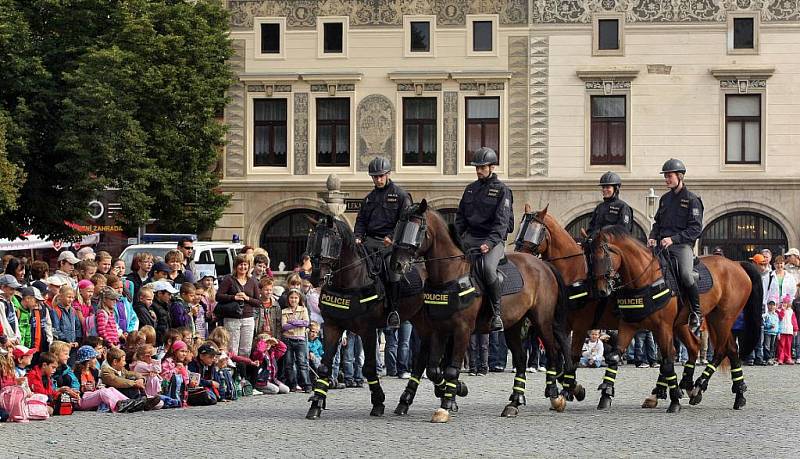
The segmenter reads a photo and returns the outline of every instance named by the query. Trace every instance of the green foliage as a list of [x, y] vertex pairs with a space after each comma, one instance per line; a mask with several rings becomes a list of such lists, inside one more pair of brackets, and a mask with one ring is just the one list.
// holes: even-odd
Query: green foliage
[[200, 232], [212, 228], [227, 204], [227, 197], [218, 192], [219, 180], [213, 168], [224, 139], [224, 128], [214, 117], [226, 103], [224, 93], [232, 81], [232, 73], [226, 62], [232, 52], [227, 34], [228, 16], [220, 1], [213, 0], [0, 0], [0, 108], [9, 114], [8, 133], [9, 159], [24, 166], [29, 178], [20, 190], [17, 209], [2, 216], [0, 235], [13, 237], [25, 230], [56, 237], [70, 236], [63, 221], [86, 221], [87, 203], [107, 189], [117, 190], [123, 210], [116, 217], [130, 230], [154, 217], [163, 231]]

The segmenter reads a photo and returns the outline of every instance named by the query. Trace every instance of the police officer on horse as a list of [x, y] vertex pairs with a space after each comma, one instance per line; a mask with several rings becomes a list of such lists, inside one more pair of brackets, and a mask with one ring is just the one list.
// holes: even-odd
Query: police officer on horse
[[628, 233], [632, 233], [633, 225], [633, 214], [631, 209], [626, 202], [619, 198], [619, 193], [621, 185], [621, 179], [618, 174], [610, 171], [602, 175], [600, 179], [600, 183], [603, 202], [597, 205], [593, 212], [587, 232], [590, 238], [594, 238], [603, 227], [611, 225], [618, 225], [624, 227]]
[[653, 247], [659, 245], [677, 259], [680, 281], [687, 294], [691, 311], [689, 317], [689, 325], [692, 330], [697, 330], [702, 322], [702, 315], [697, 284], [693, 272], [693, 248], [702, 231], [703, 204], [700, 198], [686, 188], [683, 178], [686, 172], [686, 168], [683, 162], [677, 159], [670, 159], [664, 163], [661, 172], [664, 176], [665, 183], [670, 190], [660, 198], [658, 209], [654, 218], [655, 222], [648, 239], [648, 246]]
[[381, 266], [381, 275], [386, 287], [386, 306], [389, 312], [387, 319], [387, 328], [399, 329], [400, 321], [397, 311], [400, 289], [400, 275], [385, 268], [382, 258], [390, 256], [390, 252], [386, 249], [391, 246], [393, 232], [403, 211], [412, 205], [410, 195], [402, 188], [390, 180], [391, 166], [389, 159], [381, 157], [376, 157], [369, 163], [368, 172], [372, 179], [375, 187], [366, 197], [357, 216], [354, 231], [356, 244], [365, 246], [370, 257], [377, 253], [382, 255], [378, 260]]
[[476, 167], [477, 180], [468, 185], [464, 192], [456, 214], [455, 228], [467, 248], [479, 252], [478, 256], [482, 259], [481, 272], [493, 314], [491, 325], [492, 331], [499, 331], [503, 329], [501, 314], [501, 284], [497, 272], [498, 265], [504, 254], [507, 234], [513, 231], [513, 197], [511, 191], [497, 176], [494, 171], [499, 159], [496, 152], [489, 147], [483, 147], [476, 151], [470, 164]]

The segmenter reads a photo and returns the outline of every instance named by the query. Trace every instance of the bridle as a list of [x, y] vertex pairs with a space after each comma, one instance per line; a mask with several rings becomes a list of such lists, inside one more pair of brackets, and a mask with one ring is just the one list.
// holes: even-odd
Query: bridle
[[637, 276], [626, 282], [622, 283], [622, 278], [620, 273], [614, 269], [611, 257], [612, 253], [616, 255], [622, 259], [622, 254], [615, 248], [611, 246], [605, 241], [599, 241], [600, 247], [603, 252], [602, 267], [605, 271], [602, 276], [606, 281], [611, 293], [635, 285], [658, 259], [663, 248], [659, 248], [654, 252], [650, 262], [647, 264]]
[[582, 251], [577, 253], [556, 257], [546, 257], [539, 250], [542, 242], [547, 242], [548, 247], [552, 247], [552, 235], [551, 231], [544, 220], [539, 217], [537, 213], [526, 213], [523, 217], [515, 244], [517, 251], [526, 246], [531, 249], [533, 253], [540, 255], [544, 260], [549, 262], [577, 257], [585, 255]]
[[371, 278], [376, 274], [373, 256], [383, 256], [383, 251], [377, 251], [370, 254], [363, 245], [356, 245], [356, 249], [362, 252], [355, 262], [337, 268], [341, 258], [343, 239], [333, 224], [328, 225], [326, 220], [321, 220], [314, 229], [309, 232], [306, 251], [312, 261], [312, 265], [327, 265], [330, 271], [326, 273], [320, 285], [328, 285], [335, 274], [366, 264]]

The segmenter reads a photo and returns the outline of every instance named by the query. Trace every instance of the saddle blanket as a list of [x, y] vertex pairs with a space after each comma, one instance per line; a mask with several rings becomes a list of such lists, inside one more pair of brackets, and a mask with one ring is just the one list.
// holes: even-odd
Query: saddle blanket
[[[699, 277], [697, 284], [699, 293], [702, 294], [708, 292], [713, 286], [713, 278], [707, 267], [700, 258], [696, 258], [693, 270]], [[661, 264], [662, 272], [667, 285], [670, 288], [674, 295], [681, 291], [679, 283], [673, 272], [674, 268], [670, 269], [670, 266], [665, 265], [665, 261], [664, 257], [658, 257]]]
[[515, 294], [521, 291], [524, 285], [524, 281], [517, 267], [508, 259], [506, 263], [502, 263], [498, 266], [498, 270], [502, 276], [502, 291], [501, 295], [503, 296]]
[[400, 297], [403, 298], [420, 294], [423, 290], [423, 283], [419, 268], [415, 266], [401, 278], [400, 293]]

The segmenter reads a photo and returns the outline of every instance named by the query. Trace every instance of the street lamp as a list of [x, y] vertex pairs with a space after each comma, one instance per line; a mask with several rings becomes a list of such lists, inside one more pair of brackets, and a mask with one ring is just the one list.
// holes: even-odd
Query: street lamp
[[653, 223], [657, 208], [658, 197], [655, 193], [653, 188], [649, 188], [649, 193], [645, 197], [646, 201], [647, 215], [651, 222], [651, 226]]

